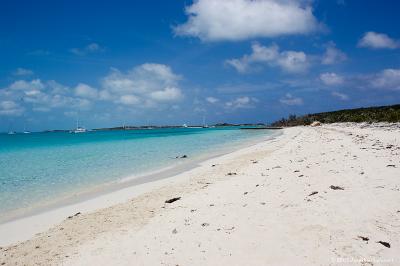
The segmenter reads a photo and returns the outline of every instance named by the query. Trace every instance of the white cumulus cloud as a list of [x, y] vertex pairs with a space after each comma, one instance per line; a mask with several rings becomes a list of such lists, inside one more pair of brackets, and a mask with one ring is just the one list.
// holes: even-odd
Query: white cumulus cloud
[[359, 42], [357, 46], [361, 47], [376, 49], [393, 49], [400, 48], [400, 42], [389, 37], [387, 34], [374, 32], [370, 31], [371, 32], [366, 32]]
[[270, 46], [263, 46], [256, 42], [252, 44], [252, 53], [248, 55], [245, 55], [240, 58], [234, 59], [230, 59], [225, 61], [226, 64], [233, 67], [240, 73], [245, 73], [251, 70], [252, 65], [259, 64], [265, 64], [271, 66], [277, 66], [286, 72], [293, 73], [299, 73], [304, 72], [308, 69], [309, 65], [309, 61], [306, 54], [301, 51], [286, 51], [280, 52], [278, 46], [274, 44]]
[[332, 42], [327, 45], [326, 50], [322, 58], [322, 64], [326, 65], [330, 65], [342, 62], [346, 60], [347, 60], [347, 58], [346, 54], [337, 48], [336, 49], [336, 45]]
[[310, 1], [292, 0], [280, 1], [282, 0], [195, 0], [192, 5], [186, 7], [185, 12], [189, 19], [183, 24], [177, 26], [173, 29], [177, 35], [197, 37], [204, 41], [221, 41], [225, 40], [232, 41], [242, 40], [260, 37], [274, 37], [283, 35], [302, 34], [306, 34], [317, 31], [322, 27], [314, 16]]
[[34, 72], [32, 70], [23, 68], [17, 68], [14, 72], [13, 74], [16, 76], [30, 76], [34, 74]]
[[179, 75], [175, 74], [169, 66], [161, 64], [156, 64], [148, 63], [136, 67], [124, 73], [114, 68], [111, 73], [102, 80], [102, 85], [103, 89], [100, 93], [100, 98], [107, 100], [113, 100], [125, 104], [136, 105], [140, 103], [144, 106], [151, 107], [156, 107], [158, 103], [176, 102], [183, 98], [183, 94], [181, 90], [178, 86], [178, 82], [181, 78]]
[[332, 72], [327, 72], [329, 73], [324, 73], [320, 74], [320, 80], [326, 85], [331, 86], [340, 85], [344, 83], [344, 78], [341, 76], [337, 74]]
[[[91, 107], [92, 102], [88, 100], [77, 96], [72, 93], [72, 89], [66, 86], [61, 85], [53, 80], [47, 81], [43, 81], [39, 79], [35, 79], [30, 81], [22, 80], [18, 80], [12, 83], [7, 87], [0, 90], [0, 98], [4, 100], [9, 105], [3, 105], [0, 115], [11, 114], [22, 114], [26, 109], [34, 111], [46, 112], [56, 108], [62, 108], [67, 109], [71, 108], [80, 109], [87, 109]], [[18, 108], [5, 108], [10, 106], [11, 101], [18, 105]]]
[[20, 106], [20, 105], [13, 101], [9, 100], [4, 100], [6, 101], [0, 101], [0, 115], [13, 116], [17, 116], [21, 115], [24, 111], [23, 107]]
[[258, 101], [258, 99], [253, 97], [243, 96], [242, 97], [238, 97], [232, 100], [225, 103], [225, 107], [228, 109], [251, 108], [255, 107], [254, 106]]
[[74, 89], [75, 95], [83, 98], [87, 98], [96, 99], [98, 96], [98, 90], [88, 85], [83, 83], [79, 83]]
[[213, 97], [209, 96], [211, 97], [206, 97], [206, 101], [209, 103], [214, 104], [220, 101], [218, 100], [220, 99]]
[[345, 101], [349, 99], [348, 95], [346, 95], [346, 94], [334, 91], [330, 94], [333, 96], [340, 99], [341, 100]]
[[74, 48], [70, 49], [70, 52], [76, 55], [83, 56], [92, 53], [104, 52], [105, 50], [105, 48], [96, 43], [91, 43], [86, 46], [82, 48]]
[[293, 106], [298, 105], [302, 105], [303, 103], [303, 102], [302, 98], [298, 97], [295, 97], [289, 93], [287, 93], [284, 97], [280, 99], [280, 102], [283, 104]]
[[400, 90], [400, 69], [384, 69], [384, 70], [374, 76], [370, 81], [370, 86], [374, 88], [392, 90]]

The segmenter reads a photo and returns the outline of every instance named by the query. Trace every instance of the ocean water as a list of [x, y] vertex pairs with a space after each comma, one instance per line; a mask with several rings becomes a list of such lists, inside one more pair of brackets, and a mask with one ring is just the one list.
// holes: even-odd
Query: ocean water
[[[120, 182], [128, 177], [137, 176], [149, 172], [176, 165], [183, 161], [187, 162], [208, 154], [213, 154], [239, 146], [248, 144], [262, 138], [268, 138], [274, 132], [266, 130], [241, 130], [237, 128], [177, 128], [169, 129], [134, 130], [126, 131], [102, 131], [73, 134], [63, 132], [45, 133], [19, 134], [14, 135], [0, 134], [0, 219], [16, 212], [27, 210], [106, 184], [114, 182]], [[188, 155], [188, 159], [176, 159], [175, 156]]]

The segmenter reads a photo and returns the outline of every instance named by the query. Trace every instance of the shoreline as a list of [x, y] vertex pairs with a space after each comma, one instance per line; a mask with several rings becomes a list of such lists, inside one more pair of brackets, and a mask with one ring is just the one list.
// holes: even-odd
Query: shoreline
[[[274, 132], [269, 135], [247, 140], [237, 143], [234, 147], [222, 148], [214, 151], [210, 154], [199, 154], [190, 159], [186, 162], [178, 162], [171, 166], [148, 172], [138, 175], [125, 177], [113, 182], [106, 183], [67, 197], [56, 200], [48, 204], [34, 207], [28, 210], [18, 210], [18, 213], [0, 218], [0, 246], [11, 245], [23, 241], [28, 240], [36, 234], [40, 233], [63, 221], [67, 217], [79, 213], [86, 212], [91, 212], [125, 202], [133, 197], [152, 190], [159, 186], [166, 185], [161, 181], [170, 179], [201, 166], [211, 160], [220, 157], [251, 147], [260, 143], [267, 142], [283, 134], [282, 132]], [[17, 235], [8, 232], [15, 232], [21, 227], [25, 229], [23, 234]]]
[[[400, 182], [398, 178], [400, 166], [400, 127], [353, 124], [336, 124], [317, 127], [303, 127], [285, 128], [279, 137], [202, 162], [199, 166], [170, 178], [137, 186], [136, 192], [126, 190], [127, 201], [94, 211], [73, 215], [30, 239], [11, 246], [0, 248], [0, 263], [20, 265], [127, 265], [134, 260], [137, 265], [272, 265], [338, 265], [345, 262], [367, 265], [383, 262], [387, 265], [398, 265], [400, 261]], [[19, 234], [18, 228], [10, 229]]]

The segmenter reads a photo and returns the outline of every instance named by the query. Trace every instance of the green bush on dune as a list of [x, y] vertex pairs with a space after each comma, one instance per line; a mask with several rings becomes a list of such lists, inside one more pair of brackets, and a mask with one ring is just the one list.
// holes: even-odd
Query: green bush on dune
[[365, 122], [369, 123], [378, 122], [400, 122], [400, 104], [397, 105], [374, 107], [352, 109], [340, 110], [337, 111], [309, 114], [301, 116], [291, 115], [287, 118], [283, 118], [280, 120], [276, 121], [271, 124], [273, 126], [287, 126], [308, 125], [315, 121], [319, 121], [323, 123], [350, 122]]

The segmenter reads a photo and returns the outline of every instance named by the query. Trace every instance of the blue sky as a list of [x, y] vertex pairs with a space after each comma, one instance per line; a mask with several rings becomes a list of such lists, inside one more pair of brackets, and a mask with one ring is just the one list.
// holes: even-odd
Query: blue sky
[[201, 123], [204, 115], [208, 123], [225, 122], [270, 122], [292, 113], [300, 114], [354, 107], [395, 104], [400, 102], [400, 43], [399, 20], [400, 2], [393, 0], [382, 1], [340, 0], [259, 0], [137, 1], [17, 1], [0, 2], [0, 131], [30, 129], [73, 128], [77, 116], [83, 125], [89, 128], [121, 125]]

